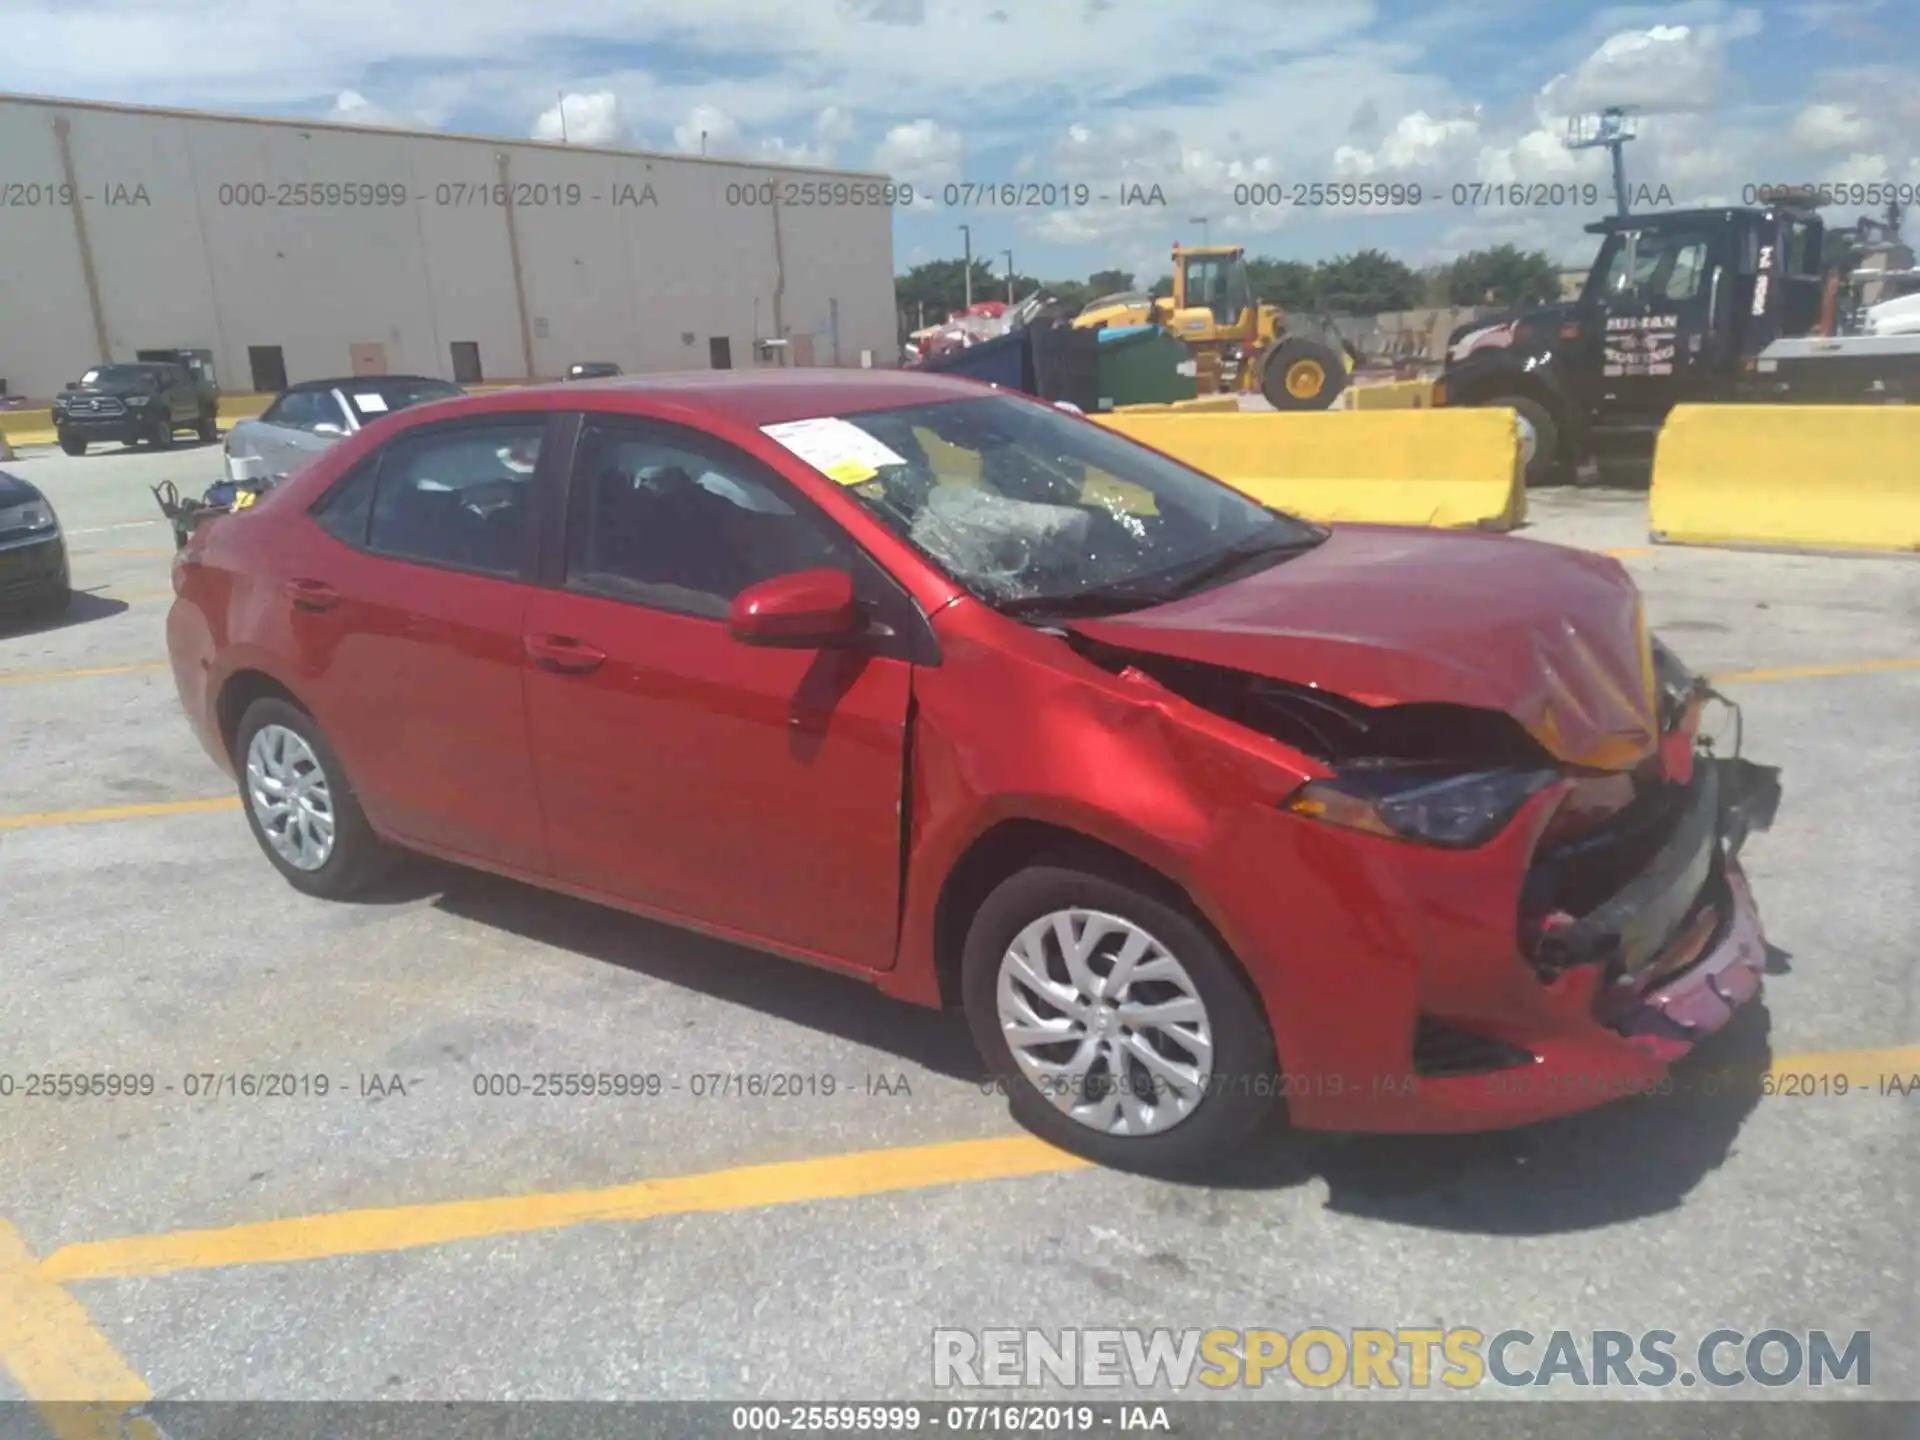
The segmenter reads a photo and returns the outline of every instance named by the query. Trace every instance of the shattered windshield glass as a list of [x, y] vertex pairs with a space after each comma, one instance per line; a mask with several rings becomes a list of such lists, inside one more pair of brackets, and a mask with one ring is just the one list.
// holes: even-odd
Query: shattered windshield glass
[[[1318, 527], [1269, 511], [1228, 486], [1099, 427], [1028, 399], [993, 396], [863, 413], [768, 430], [834, 479], [974, 595], [992, 604], [1028, 607], [1097, 597], [1163, 599], [1185, 579], [1211, 573], [1240, 554], [1309, 546], [1323, 535]], [[859, 433], [836, 442], [831, 426]]]

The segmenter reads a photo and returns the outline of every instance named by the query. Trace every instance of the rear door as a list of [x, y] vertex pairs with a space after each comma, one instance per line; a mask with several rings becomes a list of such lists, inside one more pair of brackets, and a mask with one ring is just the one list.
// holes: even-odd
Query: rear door
[[303, 689], [377, 822], [406, 839], [466, 858], [536, 874], [546, 865], [525, 721], [523, 624], [537, 539], [533, 500], [536, 465], [545, 447], [547, 417], [518, 415], [449, 422], [402, 434], [343, 477], [316, 508], [315, 518], [333, 540], [313, 545], [289, 579], [284, 601], [303, 659]]
[[[549, 542], [546, 579], [526, 610], [528, 712], [553, 872], [560, 879], [732, 933], [878, 970], [893, 964], [900, 895], [902, 791], [917, 612], [891, 579], [765, 464], [695, 430], [609, 417], [586, 417], [574, 457], [565, 534]], [[733, 639], [724, 621], [730, 601], [748, 584], [821, 565], [848, 570], [871, 617], [890, 634], [856, 648], [822, 650], [753, 646]]]

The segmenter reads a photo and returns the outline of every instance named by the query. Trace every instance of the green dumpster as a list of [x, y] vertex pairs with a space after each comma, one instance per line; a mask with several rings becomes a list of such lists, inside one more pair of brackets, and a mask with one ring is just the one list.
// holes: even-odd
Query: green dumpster
[[1098, 336], [1098, 410], [1105, 411], [1124, 405], [1169, 403], [1197, 398], [1197, 385], [1189, 349], [1159, 326], [1147, 325], [1102, 329]]

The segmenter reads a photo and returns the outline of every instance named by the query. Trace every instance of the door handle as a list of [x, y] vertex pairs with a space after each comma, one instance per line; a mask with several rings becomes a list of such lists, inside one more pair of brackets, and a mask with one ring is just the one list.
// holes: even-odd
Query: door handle
[[322, 581], [307, 579], [298, 579], [287, 582], [283, 590], [295, 609], [312, 613], [320, 613], [333, 609], [339, 602], [339, 594], [333, 587]]
[[526, 649], [539, 668], [555, 673], [584, 674], [597, 670], [606, 659], [606, 653], [595, 647], [572, 637], [541, 634], [526, 637]]

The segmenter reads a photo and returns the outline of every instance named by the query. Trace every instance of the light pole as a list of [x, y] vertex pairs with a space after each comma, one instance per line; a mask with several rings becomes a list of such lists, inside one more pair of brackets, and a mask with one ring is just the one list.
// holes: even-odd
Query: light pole
[[1010, 249], [1002, 252], [1006, 262], [1007, 288], [1007, 302], [1010, 307], [1014, 302], [1014, 268], [1013, 255]]
[[971, 248], [970, 225], [962, 224], [958, 227], [963, 235], [964, 246], [963, 259], [963, 270], [965, 302], [966, 308], [970, 309], [973, 303], [971, 279]]
[[1195, 224], [1200, 227], [1202, 236], [1202, 247], [1208, 243], [1208, 231], [1209, 221], [1207, 217], [1190, 217], [1189, 223]]

